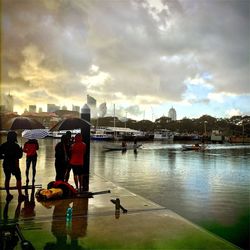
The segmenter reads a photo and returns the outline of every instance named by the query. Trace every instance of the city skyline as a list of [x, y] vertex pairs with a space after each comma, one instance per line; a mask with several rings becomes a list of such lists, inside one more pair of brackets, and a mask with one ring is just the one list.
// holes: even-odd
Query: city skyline
[[178, 120], [184, 117], [196, 118], [206, 114], [218, 118], [230, 117], [234, 115], [250, 115], [249, 105], [250, 101], [249, 57], [250, 45], [250, 2], [246, 0], [232, 1], [202, 1], [183, 0], [169, 1], [152, 0], [136, 1], [131, 0], [121, 1], [88, 1], [84, 0], [70, 1], [34, 1], [2, 0], [2, 70], [1, 95], [9, 92], [15, 97], [14, 110], [21, 114], [29, 105], [35, 105], [45, 110], [48, 102], [61, 106], [66, 106], [69, 111], [73, 105], [82, 107], [86, 102], [86, 95], [93, 96], [100, 104], [106, 102], [108, 113], [111, 114], [115, 103], [117, 113], [124, 117], [153, 120], [167, 114], [172, 105], [177, 111]]
[[[89, 107], [91, 111], [91, 117], [93, 118], [109, 116], [113, 116], [115, 115], [119, 118], [124, 119], [126, 118], [131, 119], [129, 118], [126, 113], [126, 117], [123, 116], [124, 112], [124, 111], [120, 109], [117, 111], [114, 110], [114, 104], [112, 110], [107, 111], [107, 104], [106, 102], [102, 103], [98, 103], [98, 102], [94, 97], [87, 95], [87, 101], [86, 103]], [[67, 108], [65, 105], [61, 106], [54, 104], [48, 104], [47, 102], [45, 110], [38, 106], [34, 104], [31, 104], [24, 109], [24, 110], [20, 112], [16, 112], [20, 115], [22, 115], [27, 112], [32, 113], [49, 112], [54, 112], [60, 110], [76, 111], [80, 113], [81, 113], [81, 109], [85, 104], [82, 106], [76, 106], [72, 104], [71, 108]], [[13, 97], [10, 93], [7, 95], [5, 95], [5, 100], [1, 106], [2, 110], [2, 111], [11, 112], [15, 112], [14, 109], [14, 95]], [[177, 116], [176, 110], [172, 107], [165, 113], [168, 113], [168, 115], [162, 115], [168, 117], [172, 119], [172, 120], [176, 120]], [[145, 119], [145, 114], [144, 114], [142, 119]], [[152, 114], [151, 118], [154, 119], [153, 114]], [[154, 118], [157, 119], [161, 117], [159, 117]]]

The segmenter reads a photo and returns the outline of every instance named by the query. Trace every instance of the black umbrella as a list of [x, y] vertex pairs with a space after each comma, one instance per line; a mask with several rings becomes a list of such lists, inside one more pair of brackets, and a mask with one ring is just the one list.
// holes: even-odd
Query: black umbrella
[[10, 130], [34, 129], [43, 129], [45, 128], [41, 123], [36, 120], [32, 118], [26, 117], [17, 117], [10, 119], [7, 123], [7, 129]]
[[83, 119], [79, 118], [68, 118], [59, 122], [53, 127], [49, 130], [52, 131], [69, 130], [79, 129], [83, 129], [87, 127], [91, 126], [91, 123]]

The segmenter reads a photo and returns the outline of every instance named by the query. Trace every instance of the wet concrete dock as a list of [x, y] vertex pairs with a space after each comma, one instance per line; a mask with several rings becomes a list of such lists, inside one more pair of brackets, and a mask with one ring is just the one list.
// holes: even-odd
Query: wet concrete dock
[[[223, 249], [237, 249], [237, 247], [226, 241], [208, 232], [186, 220], [172, 211], [169, 210], [124, 189], [107, 180], [95, 175], [91, 175], [89, 186], [91, 192], [110, 190], [111, 193], [96, 195], [92, 198], [80, 198], [60, 200], [44, 202], [37, 202], [31, 189], [28, 190], [28, 200], [18, 204], [17, 195], [17, 191], [11, 191], [15, 198], [8, 204], [5, 200], [6, 195], [5, 191], [0, 191], [1, 225], [2, 229], [8, 225], [14, 228], [17, 224], [25, 240], [29, 241], [35, 249], [132, 249]], [[119, 198], [122, 206], [128, 210], [128, 213], [119, 212], [115, 209], [115, 205], [110, 200]], [[66, 217], [66, 212], [68, 207], [72, 207], [73, 215], [69, 218]], [[45, 188], [47, 179], [38, 176], [38, 180], [42, 181], [41, 185]], [[14, 249], [22, 249], [20, 238]]]

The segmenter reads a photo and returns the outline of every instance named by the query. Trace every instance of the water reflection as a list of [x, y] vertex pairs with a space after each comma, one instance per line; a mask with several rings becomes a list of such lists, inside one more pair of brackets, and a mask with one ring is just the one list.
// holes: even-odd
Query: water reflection
[[[206, 228], [230, 241], [234, 239], [236, 234], [240, 237], [243, 235], [249, 235], [242, 241], [246, 242], [249, 241], [249, 236], [250, 220], [241, 220], [241, 224], [242, 230], [238, 231], [239, 218], [244, 217], [249, 219], [250, 203], [249, 205], [250, 195], [250, 145], [209, 145], [208, 151], [202, 152], [182, 152], [180, 144], [145, 143], [142, 150], [138, 150], [136, 161], [133, 152], [129, 151], [124, 154], [117, 152], [113, 152], [101, 153], [102, 143], [92, 145], [91, 157], [92, 161], [92, 171], [97, 174], [105, 177], [123, 187], [128, 189], [176, 212], [188, 219], [200, 225], [209, 225]], [[227, 231], [220, 230], [218, 233], [219, 226], [228, 225]], [[244, 247], [239, 241], [235, 241], [234, 243]], [[215, 230], [210, 224], [217, 225]]]
[[[250, 145], [210, 145], [208, 150], [204, 152], [182, 152], [180, 144], [147, 143], [135, 154], [132, 149], [123, 154], [119, 152], [102, 152], [102, 143], [91, 143], [90, 171], [107, 179], [131, 191], [174, 211], [192, 221], [242, 247], [246, 246], [249, 239], [250, 183]], [[84, 237], [87, 229], [87, 208], [81, 211], [77, 210], [76, 200], [68, 200], [62, 207], [53, 205], [53, 228], [61, 226], [62, 232], [60, 237], [64, 237], [64, 241], [58, 240], [67, 246], [79, 244], [79, 238]], [[47, 139], [38, 141], [40, 146], [37, 169], [37, 183], [44, 183], [45, 177], [48, 182], [55, 179], [54, 154], [54, 147], [58, 140]], [[65, 211], [70, 203], [73, 207], [73, 214], [77, 211], [80, 215], [73, 215], [72, 222], [73, 234], [69, 232], [65, 223]], [[25, 169], [25, 158], [20, 161], [21, 169]], [[89, 204], [81, 204], [81, 199], [79, 207], [87, 207]], [[21, 217], [29, 212], [21, 210]], [[37, 206], [37, 214], [41, 207]], [[73, 184], [73, 177], [69, 180]], [[58, 213], [60, 218], [55, 218]], [[51, 227], [51, 232], [56, 231]], [[65, 244], [65, 236], [68, 240]]]
[[[49, 242], [45, 244], [44, 250], [53, 249], [85, 249], [79, 245], [78, 239], [82, 238], [86, 235], [87, 227], [88, 202], [88, 198], [76, 198], [74, 199], [69, 199], [50, 201], [43, 202], [43, 205], [48, 208], [53, 207], [53, 212], [51, 230], [52, 233], [56, 239], [56, 242]], [[69, 207], [72, 207], [72, 217], [67, 217], [67, 211]]]
[[30, 241], [26, 240], [23, 234], [22, 233], [18, 223], [19, 221], [20, 213], [21, 209], [21, 205], [23, 201], [19, 201], [15, 210], [14, 218], [12, 219], [9, 218], [9, 205], [11, 201], [6, 201], [6, 203], [4, 207], [3, 216], [3, 221], [1, 221], [0, 234], [1, 232], [0, 243], [0, 249], [5, 250], [9, 250], [16, 249], [16, 247], [23, 249], [33, 250], [35, 249]]
[[23, 218], [27, 218], [34, 217], [36, 215], [35, 208], [35, 186], [32, 186], [31, 191], [30, 198], [29, 196], [29, 192], [27, 187], [25, 190], [25, 196], [24, 205], [22, 209], [21, 210], [21, 215]]

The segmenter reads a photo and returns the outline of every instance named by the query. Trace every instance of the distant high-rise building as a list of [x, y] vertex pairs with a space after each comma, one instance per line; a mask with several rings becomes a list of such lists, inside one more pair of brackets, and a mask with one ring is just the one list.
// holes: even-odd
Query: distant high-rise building
[[36, 111], [36, 105], [29, 105], [29, 112], [35, 113]]
[[42, 106], [41, 108], [40, 106], [38, 112], [40, 113], [44, 112], [42, 110]]
[[96, 107], [96, 99], [92, 97], [89, 95], [87, 95], [87, 105], [90, 106]]
[[54, 112], [61, 109], [60, 108], [60, 107], [54, 104], [47, 104], [47, 112]]
[[64, 104], [64, 106], [62, 106], [61, 110], [67, 110], [67, 108]]
[[97, 100], [89, 95], [87, 95], [87, 104], [89, 107], [91, 111], [91, 117], [96, 118], [97, 116], [97, 114], [96, 101]]
[[72, 111], [76, 111], [80, 113], [80, 106], [78, 106], [72, 105]]
[[168, 117], [172, 119], [174, 122], [177, 118], [176, 110], [172, 107], [172, 109], [171, 107], [168, 113]]
[[107, 107], [106, 102], [99, 105], [99, 117], [104, 117], [106, 115], [107, 111]]
[[2, 112], [6, 111], [6, 106], [4, 105], [0, 105], [0, 112]]
[[12, 95], [8, 94], [9, 95], [4, 96], [4, 100], [5, 106], [6, 111], [11, 112], [13, 112], [14, 108], [14, 99]]

